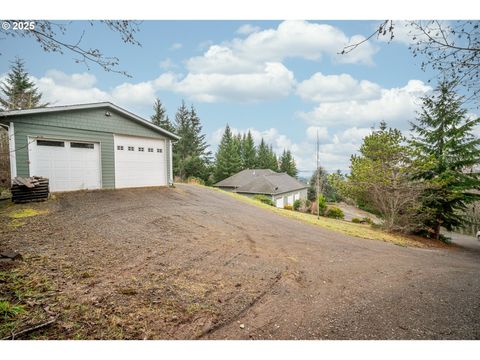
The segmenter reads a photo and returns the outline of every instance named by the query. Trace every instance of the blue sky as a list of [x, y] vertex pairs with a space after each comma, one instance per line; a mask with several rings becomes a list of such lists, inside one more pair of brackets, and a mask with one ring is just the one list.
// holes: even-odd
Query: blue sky
[[347, 42], [357, 41], [370, 34], [379, 22], [372, 21], [143, 21], [137, 37], [142, 47], [123, 44], [118, 35], [97, 22], [92, 28], [87, 22], [75, 21], [70, 23], [66, 40], [78, 39], [84, 29], [83, 47], [99, 47], [107, 55], [117, 56], [120, 60], [119, 68], [131, 74], [131, 78], [103, 70], [93, 63], [88, 70], [83, 64], [76, 64], [68, 52], [62, 55], [43, 52], [34, 41], [26, 38], [1, 39], [0, 76], [4, 76], [9, 67], [9, 61], [18, 56], [25, 59], [28, 70], [47, 100], [53, 104], [81, 103], [108, 100], [149, 119], [154, 98], [159, 96], [172, 119], [182, 99], [196, 107], [209, 141], [214, 151], [226, 122], [237, 131], [251, 130], [257, 141], [263, 136], [279, 154], [284, 148], [292, 150], [300, 169], [307, 172], [315, 167], [315, 136], [318, 129], [321, 142], [321, 163], [329, 170], [348, 170], [349, 158], [358, 148], [363, 137], [382, 120], [406, 131], [418, 108], [419, 98], [430, 90], [429, 79], [434, 79], [434, 74], [421, 71], [419, 63], [408, 50], [409, 38], [407, 29], [399, 26], [396, 41], [389, 43], [374, 38], [347, 56], [337, 55]]

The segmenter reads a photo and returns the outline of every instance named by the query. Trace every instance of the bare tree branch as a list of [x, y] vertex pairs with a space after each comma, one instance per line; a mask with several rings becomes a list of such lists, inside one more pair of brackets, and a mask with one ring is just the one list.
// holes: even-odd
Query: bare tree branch
[[[99, 48], [86, 48], [81, 46], [86, 32], [83, 30], [77, 41], [71, 42], [63, 39], [67, 34], [70, 22], [66, 24], [43, 20], [35, 21], [35, 26], [33, 29], [15, 30], [12, 27], [14, 20], [6, 21], [11, 25], [9, 29], [0, 28], [0, 33], [5, 35], [1, 40], [7, 37], [19, 38], [31, 38], [37, 42], [42, 50], [46, 52], [56, 52], [62, 54], [69, 52], [75, 55], [74, 60], [77, 63], [83, 63], [89, 69], [89, 64], [96, 64], [108, 72], [112, 72], [131, 77], [126, 71], [118, 69], [119, 59], [114, 56], [106, 56]], [[121, 39], [124, 43], [137, 46], [142, 46], [135, 36], [139, 30], [140, 22], [121, 20], [105, 20], [100, 22], [112, 31], [120, 34]], [[97, 22], [90, 21], [90, 26], [95, 26]], [[15, 20], [15, 22], [26, 22], [23, 20]]]

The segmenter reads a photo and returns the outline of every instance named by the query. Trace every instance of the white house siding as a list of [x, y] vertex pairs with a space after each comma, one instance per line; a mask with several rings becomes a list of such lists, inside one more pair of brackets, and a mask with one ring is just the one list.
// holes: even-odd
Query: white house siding
[[281, 208], [287, 205], [293, 206], [293, 202], [296, 200], [301, 199], [306, 199], [307, 197], [307, 189], [300, 189], [302, 190], [298, 190], [291, 192], [280, 194], [274, 195], [272, 198], [277, 207], [281, 207]]

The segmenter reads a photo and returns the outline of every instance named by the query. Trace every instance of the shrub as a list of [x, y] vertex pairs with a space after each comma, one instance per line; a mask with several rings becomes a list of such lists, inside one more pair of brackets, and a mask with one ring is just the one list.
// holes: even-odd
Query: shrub
[[311, 210], [311, 205], [312, 205], [310, 200], [306, 199], [301, 199], [300, 202], [300, 206], [298, 210], [302, 212], [309, 213]]
[[284, 204], [284, 209], [289, 210], [293, 210], [293, 206], [291, 205], [286, 204], [285, 206]]
[[187, 178], [187, 183], [190, 184], [205, 185], [205, 184], [204, 180], [201, 179], [197, 177], [192, 177], [194, 176]]
[[369, 224], [372, 225], [374, 224], [372, 220], [373, 219], [371, 219], [368, 217], [364, 217], [361, 219], [363, 223]]
[[362, 218], [354, 218], [351, 220], [353, 223], [368, 224], [372, 225], [373, 223], [373, 221], [368, 217], [364, 217]]
[[330, 218], [338, 219], [342, 219], [344, 218], [344, 214], [342, 210], [339, 208], [334, 206], [327, 208], [325, 215]]
[[320, 195], [318, 199], [318, 211], [320, 215], [324, 216], [327, 209], [327, 202], [325, 196], [321, 195]]
[[255, 195], [253, 198], [256, 200], [261, 201], [261, 202], [271, 206], [275, 206], [274, 203], [271, 198], [265, 195]]
[[293, 205], [293, 209], [296, 211], [298, 211], [300, 208], [302, 204], [302, 201], [299, 199], [298, 199], [294, 201]]

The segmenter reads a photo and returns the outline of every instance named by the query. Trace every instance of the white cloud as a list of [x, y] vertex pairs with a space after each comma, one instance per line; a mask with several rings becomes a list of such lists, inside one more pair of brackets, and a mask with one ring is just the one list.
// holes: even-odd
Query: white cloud
[[366, 80], [358, 81], [348, 74], [332, 75], [324, 75], [318, 72], [314, 74], [311, 78], [305, 80], [298, 85], [297, 93], [302, 99], [321, 103], [324, 102], [333, 102], [349, 100], [365, 100], [379, 97], [381, 89], [379, 85]]
[[244, 102], [251, 102], [274, 99], [288, 96], [293, 90], [295, 83], [293, 73], [280, 63], [266, 63], [262, 71], [251, 73], [230, 74], [214, 73], [190, 73], [184, 78], [180, 80], [175, 79], [171, 73], [168, 78], [169, 83], [163, 75], [159, 78], [163, 81], [162, 88], [186, 95], [195, 100], [205, 102], [229, 101]]
[[177, 65], [169, 58], [165, 58], [164, 60], [160, 61], [159, 65], [160, 67], [161, 68], [166, 70], [169, 69], [177, 67]]
[[432, 89], [420, 80], [410, 80], [405, 86], [400, 88], [382, 89], [378, 98], [367, 100], [348, 100], [336, 102], [329, 102], [321, 103], [310, 112], [298, 114], [298, 115], [311, 125], [324, 126], [356, 126], [369, 127], [383, 120], [387, 122], [390, 126], [394, 126], [403, 129], [409, 125], [409, 121], [415, 118], [416, 112], [421, 104], [420, 97], [424, 95]]
[[351, 57], [343, 57], [337, 53], [346, 45], [352, 41], [358, 40], [360, 35], [356, 35], [350, 38], [337, 28], [330, 25], [320, 24], [304, 21], [295, 21], [290, 20], [280, 23], [277, 29], [270, 29], [254, 32], [244, 39], [235, 39], [228, 45], [243, 58], [259, 61], [282, 61], [283, 59], [297, 57], [313, 60], [318, 60], [324, 55], [328, 55], [337, 61], [344, 62], [353, 62], [370, 64], [373, 62], [372, 57], [377, 50], [371, 42], [367, 41], [361, 53]]
[[69, 75], [57, 70], [51, 70], [46, 72], [45, 76], [38, 78], [32, 77], [43, 95], [41, 100], [51, 103], [51, 105], [75, 104], [93, 102], [107, 101], [111, 100], [110, 94], [93, 86], [96, 82], [96, 78], [92, 75], [87, 73]]
[[317, 133], [319, 141], [326, 140], [330, 137], [329, 136], [328, 129], [325, 127], [311, 126], [307, 128], [306, 133], [308, 139], [312, 141], [316, 141], [317, 137]]
[[229, 47], [217, 45], [213, 45], [201, 56], [190, 58], [186, 63], [188, 70], [192, 73], [204, 73], [237, 74], [242, 73], [255, 72], [262, 68], [262, 63], [255, 62], [251, 59], [247, 59], [239, 56]]
[[[289, 95], [295, 83], [293, 75], [281, 62], [288, 58], [301, 58], [316, 61], [326, 55], [336, 62], [373, 64], [372, 58], [377, 49], [373, 43], [367, 41], [362, 48], [354, 54], [338, 55], [342, 48], [351, 41], [358, 40], [360, 35], [356, 35], [350, 38], [337, 28], [326, 24], [320, 24], [304, 21], [284, 21], [275, 28], [262, 30], [247, 24], [238, 29], [243, 34], [248, 34], [243, 38], [238, 38], [219, 44], [213, 44], [201, 55], [190, 58], [185, 62], [188, 74], [175, 85], [171, 90], [184, 94], [198, 101], [212, 102], [221, 101], [247, 101], [275, 99]], [[361, 87], [372, 83], [368, 83], [357, 85]]]
[[112, 91], [112, 97], [118, 102], [123, 103], [127, 103], [140, 105], [144, 105], [151, 104], [155, 96], [156, 89], [153, 81], [143, 82], [134, 84], [130, 83], [124, 83], [120, 85], [115, 87]]
[[239, 34], [249, 34], [254, 32], [258, 32], [260, 29], [260, 27], [258, 26], [254, 26], [250, 24], [244, 24], [238, 28], [236, 32]]
[[59, 105], [109, 101], [116, 103], [122, 106], [141, 105], [151, 105], [155, 96], [156, 91], [169, 80], [167, 75], [151, 81], [136, 83], [125, 82], [113, 88], [109, 91], [102, 90], [95, 86], [97, 80], [94, 75], [87, 73], [81, 73], [67, 74], [58, 70], [49, 70], [41, 78], [31, 77], [36, 84], [43, 95], [42, 99], [52, 105]]

